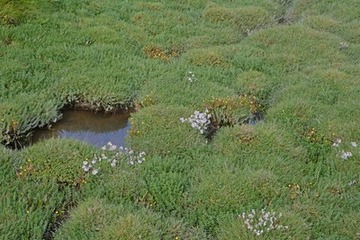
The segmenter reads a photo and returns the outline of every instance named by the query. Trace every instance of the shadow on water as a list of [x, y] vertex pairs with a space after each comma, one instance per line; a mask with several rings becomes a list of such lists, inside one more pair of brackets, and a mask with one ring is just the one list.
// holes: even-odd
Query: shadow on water
[[32, 143], [35, 143], [45, 139], [56, 138], [72, 138], [84, 141], [96, 146], [100, 147], [104, 145], [108, 142], [118, 145], [126, 146], [125, 139], [131, 126], [128, 120], [130, 116], [130, 112], [116, 113], [109, 113], [74, 110], [63, 111], [63, 116], [60, 121], [52, 125], [50, 129], [38, 129], [34, 131], [32, 138]]

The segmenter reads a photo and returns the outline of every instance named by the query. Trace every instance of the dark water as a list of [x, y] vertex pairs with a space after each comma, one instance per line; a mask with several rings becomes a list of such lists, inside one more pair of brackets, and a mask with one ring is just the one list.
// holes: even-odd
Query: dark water
[[39, 129], [34, 131], [32, 139], [32, 143], [35, 143], [44, 139], [55, 138], [72, 138], [84, 141], [96, 146], [100, 147], [104, 145], [108, 142], [111, 142], [116, 145], [125, 145], [125, 139], [130, 129], [130, 124], [128, 120], [130, 113], [117, 113], [113, 114], [99, 113], [95, 113], [90, 111], [68, 110], [63, 112], [63, 117], [49, 129]]

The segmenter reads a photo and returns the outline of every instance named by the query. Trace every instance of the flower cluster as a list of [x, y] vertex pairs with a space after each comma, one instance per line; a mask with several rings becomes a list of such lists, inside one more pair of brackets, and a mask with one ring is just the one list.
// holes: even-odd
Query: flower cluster
[[98, 155], [95, 154], [91, 162], [85, 161], [84, 160], [82, 168], [86, 173], [90, 171], [94, 176], [98, 173], [100, 168], [94, 167], [101, 162], [108, 162], [111, 167], [115, 167], [119, 161], [126, 161], [130, 165], [140, 164], [145, 161], [145, 157], [146, 153], [142, 152], [138, 153], [131, 149], [123, 146], [118, 147], [110, 142], [108, 142], [105, 146], [101, 147], [102, 152]]
[[351, 180], [350, 183], [349, 181], [347, 185], [350, 186], [354, 186], [358, 183], [357, 182], [356, 180]]
[[340, 42], [339, 44], [339, 48], [340, 50], [344, 50], [348, 48], [349, 46], [350, 45], [346, 42]]
[[96, 175], [99, 171], [99, 168], [95, 168], [95, 163], [96, 165], [97, 161], [98, 160], [94, 159], [89, 163], [88, 161], [83, 161], [82, 169], [83, 169], [85, 173], [86, 171], [86, 173], [91, 171], [92, 175]]
[[[352, 153], [351, 151], [340, 150], [342, 151], [339, 151], [339, 155], [341, 159], [346, 160], [354, 155]], [[338, 138], [333, 141], [332, 146], [336, 148], [340, 148], [339, 147], [342, 142], [343, 141], [339, 138]], [[357, 147], [357, 143], [355, 142], [350, 142], [350, 146], [351, 144], [352, 148], [356, 148]]]
[[253, 232], [256, 236], [261, 236], [264, 232], [268, 232], [273, 230], [288, 229], [288, 226], [279, 225], [278, 220], [282, 215], [280, 212], [277, 217], [275, 212], [269, 213], [271, 212], [266, 212], [264, 208], [258, 214], [253, 208], [249, 214], [243, 213], [238, 217], [241, 217], [244, 221], [245, 226], [249, 231]]
[[187, 73], [187, 78], [186, 76], [187, 81], [191, 83], [192, 85], [196, 80], [196, 78], [194, 73], [190, 71]]
[[341, 145], [342, 140], [339, 138], [338, 138], [334, 140], [332, 146], [335, 147], [339, 147], [340, 143]]
[[209, 131], [208, 130], [211, 123], [210, 118], [211, 120], [211, 113], [210, 115], [208, 109], [206, 109], [205, 112], [194, 111], [194, 114], [189, 117], [190, 118], [180, 118], [180, 120], [182, 123], [189, 122], [191, 126], [191, 127], [197, 129], [201, 134], [205, 134]]
[[347, 152], [343, 150], [341, 151], [341, 155], [340, 155], [343, 160], [346, 160], [352, 156], [352, 153], [351, 152]]

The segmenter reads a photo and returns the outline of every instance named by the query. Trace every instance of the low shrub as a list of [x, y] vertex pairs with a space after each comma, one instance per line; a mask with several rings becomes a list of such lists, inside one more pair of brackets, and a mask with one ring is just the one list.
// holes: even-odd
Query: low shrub
[[55, 235], [55, 239], [70, 239], [85, 238], [98, 239], [133, 239], [137, 238], [152, 239], [204, 239], [204, 233], [194, 228], [190, 227], [178, 220], [171, 218], [163, 218], [158, 214], [146, 209], [140, 209], [136, 210], [126, 205], [116, 205], [110, 204], [103, 200], [95, 198], [84, 202], [71, 212], [70, 218]]
[[38, 1], [25, 0], [13, 1], [7, 1], [5, 0], [0, 2], [0, 24], [11, 25], [17, 25], [24, 22], [29, 19], [35, 17], [39, 12], [45, 13], [52, 12], [58, 10], [60, 6], [54, 1], [48, 1], [44, 0]]
[[217, 67], [228, 68], [232, 66], [231, 62], [228, 56], [218, 48], [209, 48], [205, 49], [195, 49], [187, 52], [185, 56], [188, 60], [190, 64], [197, 66], [210, 66]]
[[90, 146], [75, 140], [67, 139], [51, 139], [44, 142], [40, 142], [24, 150], [21, 154], [23, 161], [19, 163], [17, 174], [19, 178], [32, 179], [38, 181], [48, 181], [51, 179], [56, 181], [61, 186], [68, 186], [79, 187], [83, 185], [86, 181], [87, 176], [81, 168], [82, 163], [85, 158], [92, 155], [94, 149]]
[[189, 111], [184, 107], [172, 106], [156, 105], [141, 109], [143, 110], [132, 115], [129, 143], [136, 149], [141, 149], [151, 155], [155, 154], [164, 155], [168, 155], [180, 153], [186, 151], [186, 149], [199, 145], [205, 144], [205, 139], [191, 130], [191, 129], [181, 123], [179, 119], [185, 115], [185, 113]]
[[189, 173], [194, 165], [197, 165], [188, 157], [182, 157], [168, 156], [161, 158], [151, 158], [143, 167], [140, 171], [139, 177], [141, 178], [145, 185], [146, 197], [142, 198], [138, 203], [148, 207], [167, 216], [181, 216], [184, 212], [185, 208], [184, 201], [184, 197], [189, 186]]
[[[266, 211], [266, 208], [259, 211], [253, 209], [249, 212], [240, 213], [236, 216], [230, 217], [225, 219], [221, 222], [217, 232], [218, 239], [270, 239], [278, 239], [301, 238], [304, 236], [310, 237], [309, 226], [304, 219], [292, 211], [288, 211], [285, 209], [280, 212]], [[263, 223], [261, 224], [256, 225], [258, 223]]]
[[[238, 166], [227, 159], [222, 158], [221, 160], [215, 155], [207, 158], [209, 163], [207, 166], [202, 166], [193, 170], [192, 173], [190, 187], [186, 194], [186, 215], [184, 216], [187, 221], [204, 229], [212, 235], [215, 235], [215, 229], [220, 226], [220, 222], [235, 213], [240, 211], [245, 206], [267, 204], [271, 203], [276, 198], [282, 189], [277, 177], [272, 171], [258, 170], [248, 168], [244, 169], [243, 166]], [[251, 155], [249, 158], [251, 162]]]
[[229, 8], [218, 6], [211, 6], [206, 9], [204, 13], [205, 19], [211, 22], [217, 23], [219, 22], [224, 25], [232, 25], [239, 30], [244, 33], [249, 32], [254, 29], [262, 27], [265, 25], [272, 23], [273, 20], [272, 17], [267, 10], [261, 7], [250, 6], [246, 7]]
[[51, 177], [43, 181], [36, 179], [23, 178], [16, 173], [16, 167], [21, 161], [21, 154], [5, 149], [0, 149], [1, 153], [0, 160], [1, 164], [0, 173], [1, 178], [6, 184], [0, 190], [0, 226], [3, 238], [10, 239], [20, 239], [24, 238], [33, 239], [40, 239], [49, 237], [64, 218], [69, 207], [73, 205], [79, 198], [78, 194], [68, 188], [64, 188], [60, 189], [56, 180]]

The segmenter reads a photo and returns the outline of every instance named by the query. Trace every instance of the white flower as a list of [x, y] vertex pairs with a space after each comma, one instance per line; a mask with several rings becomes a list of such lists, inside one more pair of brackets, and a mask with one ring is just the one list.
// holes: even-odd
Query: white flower
[[185, 118], [181, 117], [180, 120], [183, 124], [184, 123], [188, 120]]
[[353, 153], [349, 152], [342, 151], [341, 158], [345, 160], [346, 160], [350, 157], [353, 155], [351, 154]]
[[206, 134], [209, 126], [211, 123], [210, 119], [211, 115], [209, 114], [208, 113], [208, 109], [206, 109], [205, 112], [201, 112], [197, 110], [195, 110], [193, 115], [191, 115], [188, 119], [184, 118], [182, 118], [179, 120], [183, 122], [187, 121], [189, 122], [192, 128], [196, 129], [202, 134]]
[[338, 139], [335, 139], [332, 145], [332, 146], [337, 147], [338, 147], [342, 140], [340, 138], [336, 138]]
[[196, 80], [195, 75], [193, 72], [189, 71], [188, 70], [187, 79], [190, 83], [192, 83]]
[[[244, 220], [244, 224], [247, 229], [252, 232], [256, 235], [259, 236], [265, 232], [269, 232], [271, 230], [281, 229], [283, 228], [287, 229], [289, 227], [287, 226], [282, 226], [284, 225], [277, 224], [277, 217], [273, 211], [273, 213], [267, 212], [263, 209], [259, 212], [257, 213], [253, 208], [250, 213], [246, 215], [245, 213], [242, 213], [242, 219]], [[280, 219], [281, 215], [281, 214], [277, 215]]]
[[353, 147], [357, 147], [357, 143], [355, 142], [351, 142], [351, 144]]
[[348, 185], [348, 186], [352, 186], [356, 185], [357, 181], [355, 180], [353, 180], [349, 182]]
[[[105, 152], [102, 152], [98, 158], [96, 154], [95, 153], [93, 159], [90, 163], [87, 161], [83, 161], [82, 169], [86, 172], [92, 171], [91, 172], [91, 174], [94, 175], [98, 174], [99, 170], [99, 168], [96, 169], [94, 166], [99, 162], [102, 160], [106, 160], [112, 166], [110, 167], [114, 167], [116, 166], [118, 161], [125, 161], [130, 165], [140, 164], [144, 162], [146, 153], [144, 151], [140, 152], [136, 152], [130, 148], [119, 146], [118, 151], [114, 152], [106, 152], [107, 155], [105, 155]], [[104, 150], [112, 150], [118, 147], [110, 142], [109, 142], [103, 147], [107, 148]]]
[[91, 175], [96, 175], [97, 174], [99, 170], [97, 169], [93, 169], [91, 173], [93, 174]]

